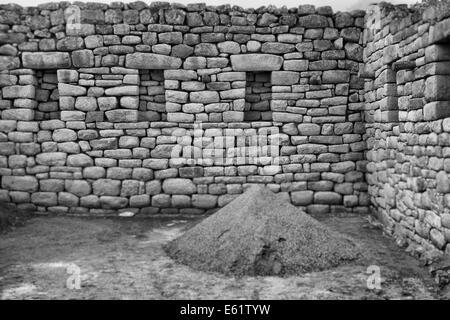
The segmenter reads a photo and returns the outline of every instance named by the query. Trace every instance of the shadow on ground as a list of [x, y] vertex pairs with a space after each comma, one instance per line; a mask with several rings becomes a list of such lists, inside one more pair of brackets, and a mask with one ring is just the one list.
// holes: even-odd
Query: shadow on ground
[[[348, 234], [361, 243], [365, 252], [366, 260], [325, 271], [308, 273], [298, 276], [285, 278], [271, 277], [247, 277], [237, 278], [211, 273], [199, 272], [171, 260], [162, 249], [163, 245], [200, 220], [148, 219], [137, 218], [125, 219], [96, 219], [61, 217], [37, 217], [29, 220], [25, 226], [0, 236], [0, 299], [7, 299], [432, 299], [441, 298], [437, 289], [425, 268], [421, 267], [419, 261], [406, 254], [389, 239], [383, 236], [381, 231], [368, 223], [366, 217], [350, 216], [346, 217], [321, 217], [321, 221], [340, 232]], [[371, 290], [367, 288], [367, 270], [370, 265], [380, 266], [381, 275], [381, 290]], [[80, 271], [81, 289], [69, 289], [75, 284], [76, 270]]]

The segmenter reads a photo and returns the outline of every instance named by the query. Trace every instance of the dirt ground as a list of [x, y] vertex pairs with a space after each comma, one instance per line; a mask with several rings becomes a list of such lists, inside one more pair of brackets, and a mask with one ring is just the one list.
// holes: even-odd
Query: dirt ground
[[[166, 255], [160, 247], [200, 220], [183, 220], [147, 218], [99, 218], [95, 219], [68, 217], [34, 217], [23, 226], [0, 236], [0, 299], [433, 299], [446, 298], [437, 288], [427, 270], [421, 266], [419, 261], [403, 252], [392, 240], [383, 236], [381, 231], [369, 224], [366, 217], [358, 216], [320, 218], [324, 223], [341, 232], [351, 235], [361, 243], [365, 252], [365, 259], [356, 263], [320, 272], [307, 273], [299, 276], [285, 278], [271, 277], [249, 277], [235, 278], [217, 274], [195, 271], [186, 266], [177, 264]], [[368, 289], [367, 282], [369, 276], [367, 268], [372, 265], [379, 266], [381, 274], [381, 289]], [[76, 279], [80, 279], [80, 289], [76, 288]]]

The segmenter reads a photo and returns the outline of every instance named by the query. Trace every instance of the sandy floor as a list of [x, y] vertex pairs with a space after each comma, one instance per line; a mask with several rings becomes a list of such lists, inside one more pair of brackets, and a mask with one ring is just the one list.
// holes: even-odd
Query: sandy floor
[[[327, 218], [322, 221], [340, 231], [351, 235], [363, 245], [366, 257], [364, 261], [326, 271], [286, 278], [268, 277], [252, 277], [234, 278], [221, 275], [195, 271], [185, 266], [177, 264], [165, 255], [160, 246], [180, 234], [196, 221], [158, 219], [88, 219], [64, 217], [37, 217], [28, 221], [26, 225], [6, 234], [0, 235], [0, 299], [7, 299], [300, 299], [431, 299], [442, 298], [426, 269], [421, 267], [419, 262], [402, 251], [389, 239], [384, 237], [379, 230], [371, 226], [364, 217], [354, 217]], [[371, 265], [378, 265], [381, 271], [381, 290], [371, 290], [367, 288], [367, 268]], [[81, 289], [75, 289], [78, 270]]]

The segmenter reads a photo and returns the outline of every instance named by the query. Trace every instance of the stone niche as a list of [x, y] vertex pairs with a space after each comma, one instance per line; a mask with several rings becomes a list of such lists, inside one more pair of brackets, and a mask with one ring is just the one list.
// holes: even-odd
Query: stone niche
[[272, 113], [270, 108], [272, 92], [271, 91], [271, 72], [246, 72], [246, 85], [245, 108], [244, 121], [272, 121]]
[[35, 120], [39, 121], [44, 120], [59, 119], [60, 117], [59, 99], [58, 86], [58, 82], [56, 70], [38, 70], [36, 73], [37, 84], [36, 91], [36, 98], [37, 106], [35, 114]]
[[164, 80], [164, 70], [140, 70], [139, 73], [140, 77], [139, 98], [139, 110], [142, 116], [144, 114], [147, 121], [165, 121], [167, 118], [166, 114]]

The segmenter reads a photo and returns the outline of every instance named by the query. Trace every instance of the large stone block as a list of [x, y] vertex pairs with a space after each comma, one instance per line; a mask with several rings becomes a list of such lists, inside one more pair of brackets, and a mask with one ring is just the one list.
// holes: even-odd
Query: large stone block
[[424, 116], [424, 120], [427, 121], [441, 119], [445, 118], [450, 117], [450, 101], [435, 101], [426, 104], [423, 109]]
[[110, 110], [105, 112], [106, 118], [111, 122], [137, 122], [138, 120], [138, 111], [136, 110], [124, 109], [117, 109], [113, 110]]
[[8, 110], [3, 110], [1, 113], [1, 118], [4, 120], [20, 120], [29, 121], [34, 120], [35, 115], [35, 111], [31, 109], [6, 109]]
[[432, 45], [425, 48], [425, 62], [427, 63], [439, 61], [450, 61], [450, 45], [448, 44], [434, 44], [436, 45]]
[[91, 157], [85, 154], [77, 154], [73, 155], [69, 155], [67, 158], [67, 166], [80, 167], [86, 167], [93, 166], [93, 161]]
[[0, 56], [0, 70], [16, 69], [20, 67], [20, 60], [18, 57], [10, 56]]
[[129, 85], [125, 86], [120, 86], [109, 88], [105, 90], [105, 95], [110, 96], [135, 96], [139, 95], [139, 86], [132, 85]]
[[305, 136], [316, 135], [320, 135], [321, 129], [321, 128], [318, 124], [308, 123], [303, 123], [298, 125], [298, 130], [300, 134], [301, 135]]
[[323, 28], [328, 27], [328, 21], [326, 17], [324, 16], [312, 14], [310, 15], [302, 16], [298, 18], [298, 26], [308, 28]]
[[300, 75], [298, 72], [288, 71], [273, 71], [271, 77], [271, 81], [272, 85], [290, 85], [295, 84], [299, 82]]
[[294, 205], [301, 206], [305, 206], [309, 205], [313, 203], [313, 198], [314, 192], [312, 191], [296, 191], [291, 193], [291, 200]]
[[172, 122], [194, 122], [195, 117], [193, 114], [189, 114], [178, 112], [174, 112], [176, 113], [167, 113], [167, 121]]
[[74, 130], [62, 128], [63, 129], [57, 129], [53, 132], [52, 137], [53, 141], [58, 142], [74, 141], [77, 140], [77, 134]]
[[161, 69], [177, 69], [181, 67], [182, 62], [180, 58], [150, 53], [136, 52], [138, 53], [128, 54], [126, 56], [125, 66], [128, 68], [160, 70]]
[[275, 71], [280, 70], [283, 62], [283, 58], [279, 56], [268, 54], [244, 54], [240, 55], [231, 55], [230, 57], [233, 71]]
[[94, 181], [92, 185], [94, 194], [104, 196], [102, 195], [112, 196], [116, 196], [120, 194], [121, 188], [121, 181], [119, 180], [105, 179], [100, 179], [95, 181]]
[[115, 210], [125, 208], [128, 206], [128, 199], [124, 197], [106, 196], [101, 196], [100, 199], [100, 203], [102, 208], [107, 209], [111, 209]]
[[2, 88], [3, 98], [9, 99], [14, 98], [25, 98], [34, 99], [35, 97], [35, 87], [32, 85], [26, 85], [22, 86], [18, 85], [14, 85], [6, 87]]
[[97, 99], [94, 97], [83, 97], [81, 96], [76, 98], [75, 107], [78, 111], [79, 110], [86, 112], [91, 111], [95, 111], [97, 108]]
[[87, 91], [85, 87], [74, 85], [63, 83], [58, 83], [58, 92], [60, 96], [85, 96]]
[[303, 116], [299, 114], [283, 112], [273, 112], [272, 115], [273, 121], [280, 122], [301, 122], [303, 118]]
[[118, 145], [117, 140], [116, 138], [104, 138], [102, 139], [91, 140], [90, 143], [90, 144], [94, 151], [95, 150], [101, 150], [116, 149]]
[[167, 10], [165, 11], [165, 15], [166, 23], [176, 25], [181, 25], [183, 24], [185, 20], [186, 14], [183, 10], [177, 9], [170, 9], [172, 10]]
[[295, 51], [295, 45], [293, 44], [284, 43], [276, 42], [266, 42], [262, 45], [261, 50], [261, 52], [266, 53], [279, 54], [283, 54]]
[[197, 44], [194, 49], [194, 54], [197, 56], [207, 57], [211, 57], [218, 56], [219, 54], [219, 52], [215, 44], [207, 43], [199, 43], [201, 44]]
[[437, 100], [443, 101], [445, 100], [450, 101], [450, 75], [435, 75], [427, 78], [425, 82], [425, 98], [429, 101], [439, 101]]
[[436, 176], [436, 188], [438, 192], [443, 193], [449, 193], [450, 191], [450, 181], [448, 173], [447, 173], [444, 171], [440, 171]]
[[192, 196], [192, 206], [197, 207], [195, 208], [210, 209], [214, 208], [217, 206], [218, 196], [216, 195], [200, 194], [196, 194]]
[[2, 184], [2, 188], [4, 189], [18, 191], [30, 192], [34, 192], [38, 190], [38, 182], [36, 178], [32, 176], [4, 176], [1, 178]]
[[214, 91], [198, 91], [196, 92], [191, 92], [189, 96], [190, 102], [197, 103], [201, 103], [205, 104], [219, 102], [219, 96], [218, 92]]
[[90, 183], [84, 180], [71, 180], [67, 179], [66, 181], [65, 179], [65, 190], [79, 197], [86, 196], [90, 194], [92, 189]]
[[349, 82], [350, 78], [350, 71], [346, 70], [327, 70], [323, 72], [322, 79], [322, 83], [326, 84], [339, 83], [345, 83]]
[[24, 52], [22, 55], [22, 59], [23, 67], [33, 69], [62, 69], [71, 67], [71, 61], [69, 53], [65, 52]]
[[74, 67], [82, 68], [85, 67], [93, 67], [94, 65], [94, 56], [93, 51], [85, 49], [87, 50], [79, 50], [72, 52], [72, 62]]
[[197, 189], [194, 183], [189, 179], [178, 178], [174, 178], [170, 179], [165, 179], [162, 185], [162, 188], [165, 193], [172, 194], [179, 194], [184, 195], [191, 194], [195, 193]]
[[67, 154], [62, 152], [44, 152], [46, 153], [41, 153], [36, 155], [36, 162], [41, 165], [54, 166], [64, 166], [66, 162]]
[[447, 18], [435, 24], [430, 30], [429, 36], [428, 40], [431, 45], [431, 43], [442, 42], [447, 42], [450, 35], [450, 18]]
[[314, 194], [314, 203], [319, 204], [342, 204], [342, 197], [343, 196], [338, 193], [329, 191], [319, 191]]
[[31, 195], [31, 202], [34, 204], [41, 206], [47, 207], [52, 206], [56, 206], [58, 203], [57, 194], [53, 192], [36, 192]]

